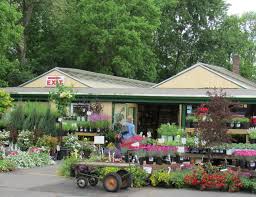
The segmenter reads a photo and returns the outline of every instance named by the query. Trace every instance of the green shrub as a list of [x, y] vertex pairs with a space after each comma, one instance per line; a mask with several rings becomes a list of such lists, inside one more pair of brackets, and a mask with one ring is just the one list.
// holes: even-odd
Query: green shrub
[[185, 184], [184, 181], [184, 177], [187, 173], [187, 171], [177, 171], [168, 173], [168, 171], [164, 170], [156, 170], [158, 171], [154, 171], [150, 177], [151, 182], [152, 186], [156, 187], [157, 186], [164, 186], [178, 188], [183, 188]]
[[[132, 168], [127, 168], [125, 169], [129, 172], [131, 172], [132, 178], [133, 187], [141, 187], [146, 186], [147, 182], [148, 174], [142, 169], [138, 167], [130, 167]], [[114, 172], [116, 172], [121, 169], [117, 167], [104, 167], [99, 170], [100, 177], [103, 178], [106, 174]]]
[[177, 171], [175, 172], [171, 172], [170, 175], [171, 175], [170, 182], [173, 187], [178, 188], [183, 188], [185, 184], [184, 181], [184, 179], [185, 175], [190, 171]]
[[22, 131], [21, 131], [18, 136], [17, 140], [17, 144], [19, 148], [23, 151], [29, 150], [27, 149], [32, 146], [33, 146], [33, 141], [34, 135], [33, 137], [33, 132], [26, 130]]
[[9, 121], [5, 119], [0, 119], [0, 130], [5, 129], [6, 129], [9, 123]]
[[7, 159], [3, 159], [5, 160], [0, 160], [0, 172], [6, 172], [13, 171], [15, 168], [15, 163]]
[[243, 178], [240, 178], [243, 186], [242, 189], [242, 190], [250, 192], [256, 193], [256, 179], [250, 179], [245, 177], [241, 177]]
[[74, 156], [70, 156], [70, 157], [65, 158], [63, 162], [61, 164], [58, 170], [58, 174], [61, 176], [69, 177], [71, 176], [70, 172], [71, 174], [71, 169], [72, 165], [80, 161], [80, 159], [79, 159]]
[[157, 129], [159, 130], [157, 130], [160, 135], [171, 136], [181, 135], [183, 131], [182, 129], [181, 129], [173, 123], [173, 124], [168, 123], [166, 124], [161, 124], [160, 128]]
[[53, 161], [47, 153], [32, 153], [24, 152], [20, 152], [16, 155], [11, 155], [7, 156], [7, 159], [13, 162], [17, 168], [30, 168], [43, 166], [52, 164], [54, 163]]
[[109, 173], [117, 172], [120, 168], [116, 167], [103, 167], [105, 168], [100, 168], [99, 170], [99, 174], [101, 179]]
[[147, 185], [147, 181], [148, 175], [146, 172], [146, 171], [139, 167], [132, 167], [129, 169], [128, 167], [127, 170], [130, 171], [131, 169], [132, 178], [133, 186], [136, 187], [142, 187]]

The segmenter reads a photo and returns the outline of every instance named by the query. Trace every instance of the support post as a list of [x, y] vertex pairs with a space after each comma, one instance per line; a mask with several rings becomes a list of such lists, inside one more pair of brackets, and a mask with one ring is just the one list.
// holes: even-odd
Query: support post
[[181, 124], [182, 128], [185, 129], [186, 127], [186, 105], [184, 104], [182, 104], [182, 112], [181, 121], [182, 119]]

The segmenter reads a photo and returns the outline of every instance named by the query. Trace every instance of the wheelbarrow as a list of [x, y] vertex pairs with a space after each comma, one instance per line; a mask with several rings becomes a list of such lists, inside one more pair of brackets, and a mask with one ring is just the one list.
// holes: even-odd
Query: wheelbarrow
[[[135, 164], [121, 163], [116, 163], [94, 162], [82, 162], [76, 164], [72, 166], [72, 171], [73, 177], [74, 175], [76, 179], [76, 183], [79, 188], [85, 188], [89, 185], [94, 186], [96, 186], [100, 180], [99, 173], [98, 175], [97, 169], [103, 167], [117, 167], [121, 169], [116, 172], [106, 174], [102, 179], [103, 186], [106, 191], [111, 192], [117, 192], [121, 189], [126, 189], [130, 187], [132, 183], [131, 166], [135, 166]], [[130, 170], [126, 170], [128, 167]]]

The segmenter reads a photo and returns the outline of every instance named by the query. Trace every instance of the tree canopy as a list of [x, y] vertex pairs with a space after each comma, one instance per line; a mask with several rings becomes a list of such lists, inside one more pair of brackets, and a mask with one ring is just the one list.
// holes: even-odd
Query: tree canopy
[[1, 0], [0, 5], [0, 42], [1, 46], [0, 53], [0, 86], [15, 86], [54, 67], [70, 67], [148, 81], [159, 82], [194, 64], [199, 61], [225, 67], [231, 69], [230, 59], [233, 53], [239, 54], [241, 58], [241, 73], [245, 78], [255, 79], [256, 13], [247, 13], [241, 16], [228, 16], [227, 11], [228, 5], [222, 0], [203, 0], [199, 2], [188, 0], [104, 0], [100, 1], [90, 0]]

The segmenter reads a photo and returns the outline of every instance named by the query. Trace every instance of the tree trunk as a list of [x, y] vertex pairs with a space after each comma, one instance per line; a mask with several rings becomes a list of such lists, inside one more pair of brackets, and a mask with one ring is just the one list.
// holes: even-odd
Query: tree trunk
[[20, 43], [19, 44], [20, 61], [22, 65], [26, 64], [27, 62], [26, 56], [27, 50], [27, 43], [28, 39], [26, 33], [26, 31], [31, 21], [34, 5], [33, 6], [33, 1], [27, 2], [29, 1], [23, 0], [21, 4], [21, 7], [23, 16], [22, 20], [22, 24], [24, 28], [23, 35], [23, 37]]

